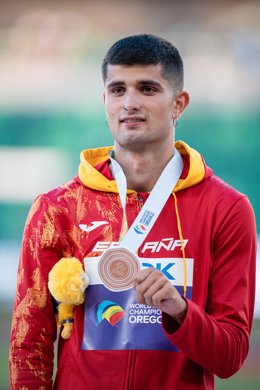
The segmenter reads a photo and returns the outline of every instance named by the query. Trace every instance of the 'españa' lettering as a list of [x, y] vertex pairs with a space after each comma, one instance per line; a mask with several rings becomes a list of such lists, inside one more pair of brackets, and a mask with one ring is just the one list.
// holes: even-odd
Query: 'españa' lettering
[[[166, 250], [168, 252], [172, 252], [177, 248], [181, 249], [182, 247], [185, 248], [188, 242], [188, 239], [180, 240], [176, 240], [173, 238], [165, 238], [160, 241], [148, 242], [145, 243], [141, 251], [141, 253], [149, 252], [154, 253], [158, 253], [162, 250]], [[119, 242], [115, 242], [97, 241], [92, 251], [95, 252], [103, 252], [108, 249], [119, 247]]]

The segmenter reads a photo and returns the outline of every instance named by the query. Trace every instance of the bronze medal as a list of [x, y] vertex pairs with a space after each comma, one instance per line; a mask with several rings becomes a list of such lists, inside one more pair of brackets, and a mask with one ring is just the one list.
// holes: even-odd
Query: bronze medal
[[132, 288], [135, 274], [140, 270], [140, 263], [137, 256], [126, 248], [116, 248], [112, 249], [108, 249], [101, 257], [99, 262], [98, 269], [99, 275], [102, 281], [107, 288], [113, 291], [124, 290]]

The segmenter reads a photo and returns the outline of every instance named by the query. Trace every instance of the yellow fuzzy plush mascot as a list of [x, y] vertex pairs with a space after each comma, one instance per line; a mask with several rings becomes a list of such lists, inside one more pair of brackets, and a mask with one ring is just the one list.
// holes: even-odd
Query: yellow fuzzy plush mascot
[[89, 279], [83, 269], [82, 263], [75, 257], [63, 258], [56, 263], [50, 272], [49, 275], [48, 287], [53, 297], [59, 302], [58, 309], [58, 324], [64, 326], [61, 335], [65, 339], [69, 339], [72, 332], [74, 319], [73, 310], [75, 305], [81, 305], [84, 301], [84, 293], [86, 288], [89, 284]]

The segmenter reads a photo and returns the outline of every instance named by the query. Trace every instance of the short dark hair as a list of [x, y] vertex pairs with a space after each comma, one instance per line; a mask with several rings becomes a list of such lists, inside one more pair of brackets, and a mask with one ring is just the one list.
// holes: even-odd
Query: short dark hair
[[162, 67], [162, 76], [168, 80], [176, 89], [181, 91], [183, 88], [183, 61], [178, 51], [171, 43], [160, 37], [150, 34], [141, 34], [137, 35], [134, 35], [123, 38], [115, 42], [109, 49], [103, 60], [102, 67], [102, 73], [104, 83], [107, 77], [108, 64], [115, 65], [155, 65], [160, 64]]

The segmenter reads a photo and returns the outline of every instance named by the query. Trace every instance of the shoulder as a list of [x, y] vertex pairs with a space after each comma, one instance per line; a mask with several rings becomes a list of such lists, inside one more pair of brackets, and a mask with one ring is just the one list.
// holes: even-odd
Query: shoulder
[[68, 207], [68, 205], [73, 199], [77, 200], [77, 195], [80, 188], [82, 191], [82, 185], [75, 177], [69, 181], [46, 192], [38, 195], [33, 202], [28, 215], [27, 220], [27, 225], [33, 217], [34, 219], [43, 215], [47, 215], [52, 216], [58, 212], [59, 214], [64, 208]]
[[78, 188], [82, 186], [78, 181], [76, 176], [70, 180], [42, 194], [40, 194], [40, 197], [48, 202], [58, 202], [63, 198], [71, 195], [78, 190]]
[[[190, 188], [192, 194], [192, 198], [195, 204], [197, 198], [197, 202], [207, 217], [212, 219], [216, 225], [220, 224], [221, 225], [232, 219], [240, 219], [241, 221], [246, 217], [254, 221], [254, 213], [247, 195], [239, 191], [218, 176], [212, 174], [205, 178], [198, 184]], [[190, 199], [190, 196], [186, 197]]]
[[211, 176], [205, 179], [204, 184], [206, 188], [207, 193], [212, 197], [214, 197], [217, 201], [221, 201], [226, 202], [231, 204], [235, 203], [241, 199], [243, 198], [247, 198], [247, 196], [236, 189], [225, 181], [219, 177], [213, 174]]
[[45, 204], [53, 206], [62, 206], [62, 205], [72, 201], [73, 199], [76, 200], [79, 196], [79, 192], [83, 191], [84, 187], [79, 181], [76, 176], [69, 181], [62, 184], [44, 193], [38, 195], [34, 202], [39, 203], [43, 205]]
[[208, 206], [214, 210], [212, 215], [220, 216], [221, 224], [225, 225], [230, 223], [236, 221], [237, 224], [241, 224], [245, 226], [246, 222], [251, 223], [253, 227], [255, 224], [255, 218], [253, 209], [249, 200], [247, 196], [236, 189], [216, 175], [213, 175], [206, 179], [206, 186], [207, 202]]

